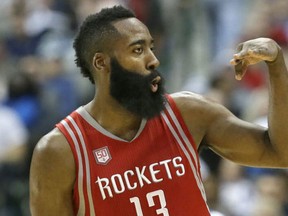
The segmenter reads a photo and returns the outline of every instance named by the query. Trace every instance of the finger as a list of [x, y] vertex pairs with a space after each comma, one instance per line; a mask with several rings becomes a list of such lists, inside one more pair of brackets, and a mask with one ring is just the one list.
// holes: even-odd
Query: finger
[[230, 64], [235, 66], [235, 65], [239, 64], [241, 60], [237, 59], [234, 59], [234, 58], [230, 60]]
[[230, 64], [235, 66], [236, 65], [246, 56], [246, 52], [244, 49], [243, 51], [244, 43], [240, 43], [237, 47], [236, 49], [238, 53], [237, 53], [233, 55], [233, 59], [230, 60]]
[[242, 76], [241, 73], [242, 75], [242, 62], [240, 62], [234, 66], [235, 74], [235, 79], [240, 80], [241, 80]]
[[230, 64], [235, 65], [239, 64], [238, 63], [243, 61], [243, 59], [247, 57], [250, 53], [248, 50], [248, 52], [243, 50], [244, 51], [242, 51], [238, 53], [233, 55], [233, 59], [231, 61], [230, 59]]
[[240, 53], [234, 54], [234, 57], [233, 55], [234, 59], [241, 60], [245, 58], [251, 54], [252, 52], [253, 51], [249, 49], [247, 50], [248, 49], [244, 49], [239, 52]]
[[240, 80], [242, 79], [245, 74], [248, 67], [248, 63], [245, 61], [240, 61], [239, 63], [234, 66], [235, 72], [235, 79]]
[[230, 60], [230, 64], [235, 65], [236, 65], [242, 61], [247, 55], [247, 52], [246, 51], [242, 51], [238, 53], [233, 55], [233, 59]]

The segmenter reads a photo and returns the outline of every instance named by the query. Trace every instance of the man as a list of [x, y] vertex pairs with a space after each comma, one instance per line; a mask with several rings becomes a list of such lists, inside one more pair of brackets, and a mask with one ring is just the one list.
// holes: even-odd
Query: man
[[222, 106], [193, 93], [182, 92], [169, 95], [164, 93], [161, 76], [156, 70], [160, 63], [153, 53], [153, 40], [146, 26], [142, 23], [127, 9], [118, 6], [105, 9], [87, 18], [82, 25], [74, 43], [76, 54], [76, 62], [84, 76], [89, 78], [97, 87], [94, 99], [89, 103], [81, 107], [59, 123], [55, 129], [41, 139], [34, 150], [31, 168], [30, 180], [31, 210], [33, 216], [42, 215], [98, 215], [126, 215], [184, 215], [203, 216], [210, 215], [200, 175], [200, 168], [197, 150], [203, 140], [212, 149], [220, 155], [232, 161], [249, 166], [276, 167], [288, 167], [287, 123], [288, 117], [288, 75], [280, 47], [271, 39], [261, 38], [245, 42], [239, 46], [239, 53], [235, 54], [231, 62], [235, 66], [236, 78], [240, 80], [244, 75], [247, 66], [265, 60], [269, 68], [271, 88], [270, 95], [269, 130], [243, 121], [237, 118]]

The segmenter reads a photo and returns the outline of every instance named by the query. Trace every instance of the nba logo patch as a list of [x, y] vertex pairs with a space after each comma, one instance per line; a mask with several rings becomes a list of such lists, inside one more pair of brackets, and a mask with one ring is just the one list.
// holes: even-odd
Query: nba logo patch
[[109, 150], [107, 146], [97, 149], [93, 150], [93, 153], [97, 164], [104, 165], [108, 164], [108, 163], [112, 158], [110, 154]]

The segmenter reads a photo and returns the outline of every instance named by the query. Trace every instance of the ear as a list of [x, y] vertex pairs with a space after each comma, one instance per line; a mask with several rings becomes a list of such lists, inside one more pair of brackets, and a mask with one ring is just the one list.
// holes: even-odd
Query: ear
[[105, 54], [101, 53], [95, 53], [95, 54], [93, 58], [93, 67], [97, 70], [103, 70], [107, 65], [107, 58]]

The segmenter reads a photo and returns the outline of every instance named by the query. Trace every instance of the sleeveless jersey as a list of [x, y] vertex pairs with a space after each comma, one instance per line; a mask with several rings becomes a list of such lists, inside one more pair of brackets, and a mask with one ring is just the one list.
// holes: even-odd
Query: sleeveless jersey
[[191, 135], [188, 130], [173, 99], [167, 94], [168, 102], [165, 109], [159, 116], [149, 120], [143, 120], [136, 136], [130, 141], [126, 141], [114, 135], [100, 126], [82, 106], [56, 125], [64, 135], [68, 141], [74, 156], [76, 167], [76, 176], [73, 194], [74, 209], [75, 215], [84, 216], [152, 216], [156, 215], [171, 216], [206, 216], [210, 215], [200, 174], [200, 166], [196, 146]]

